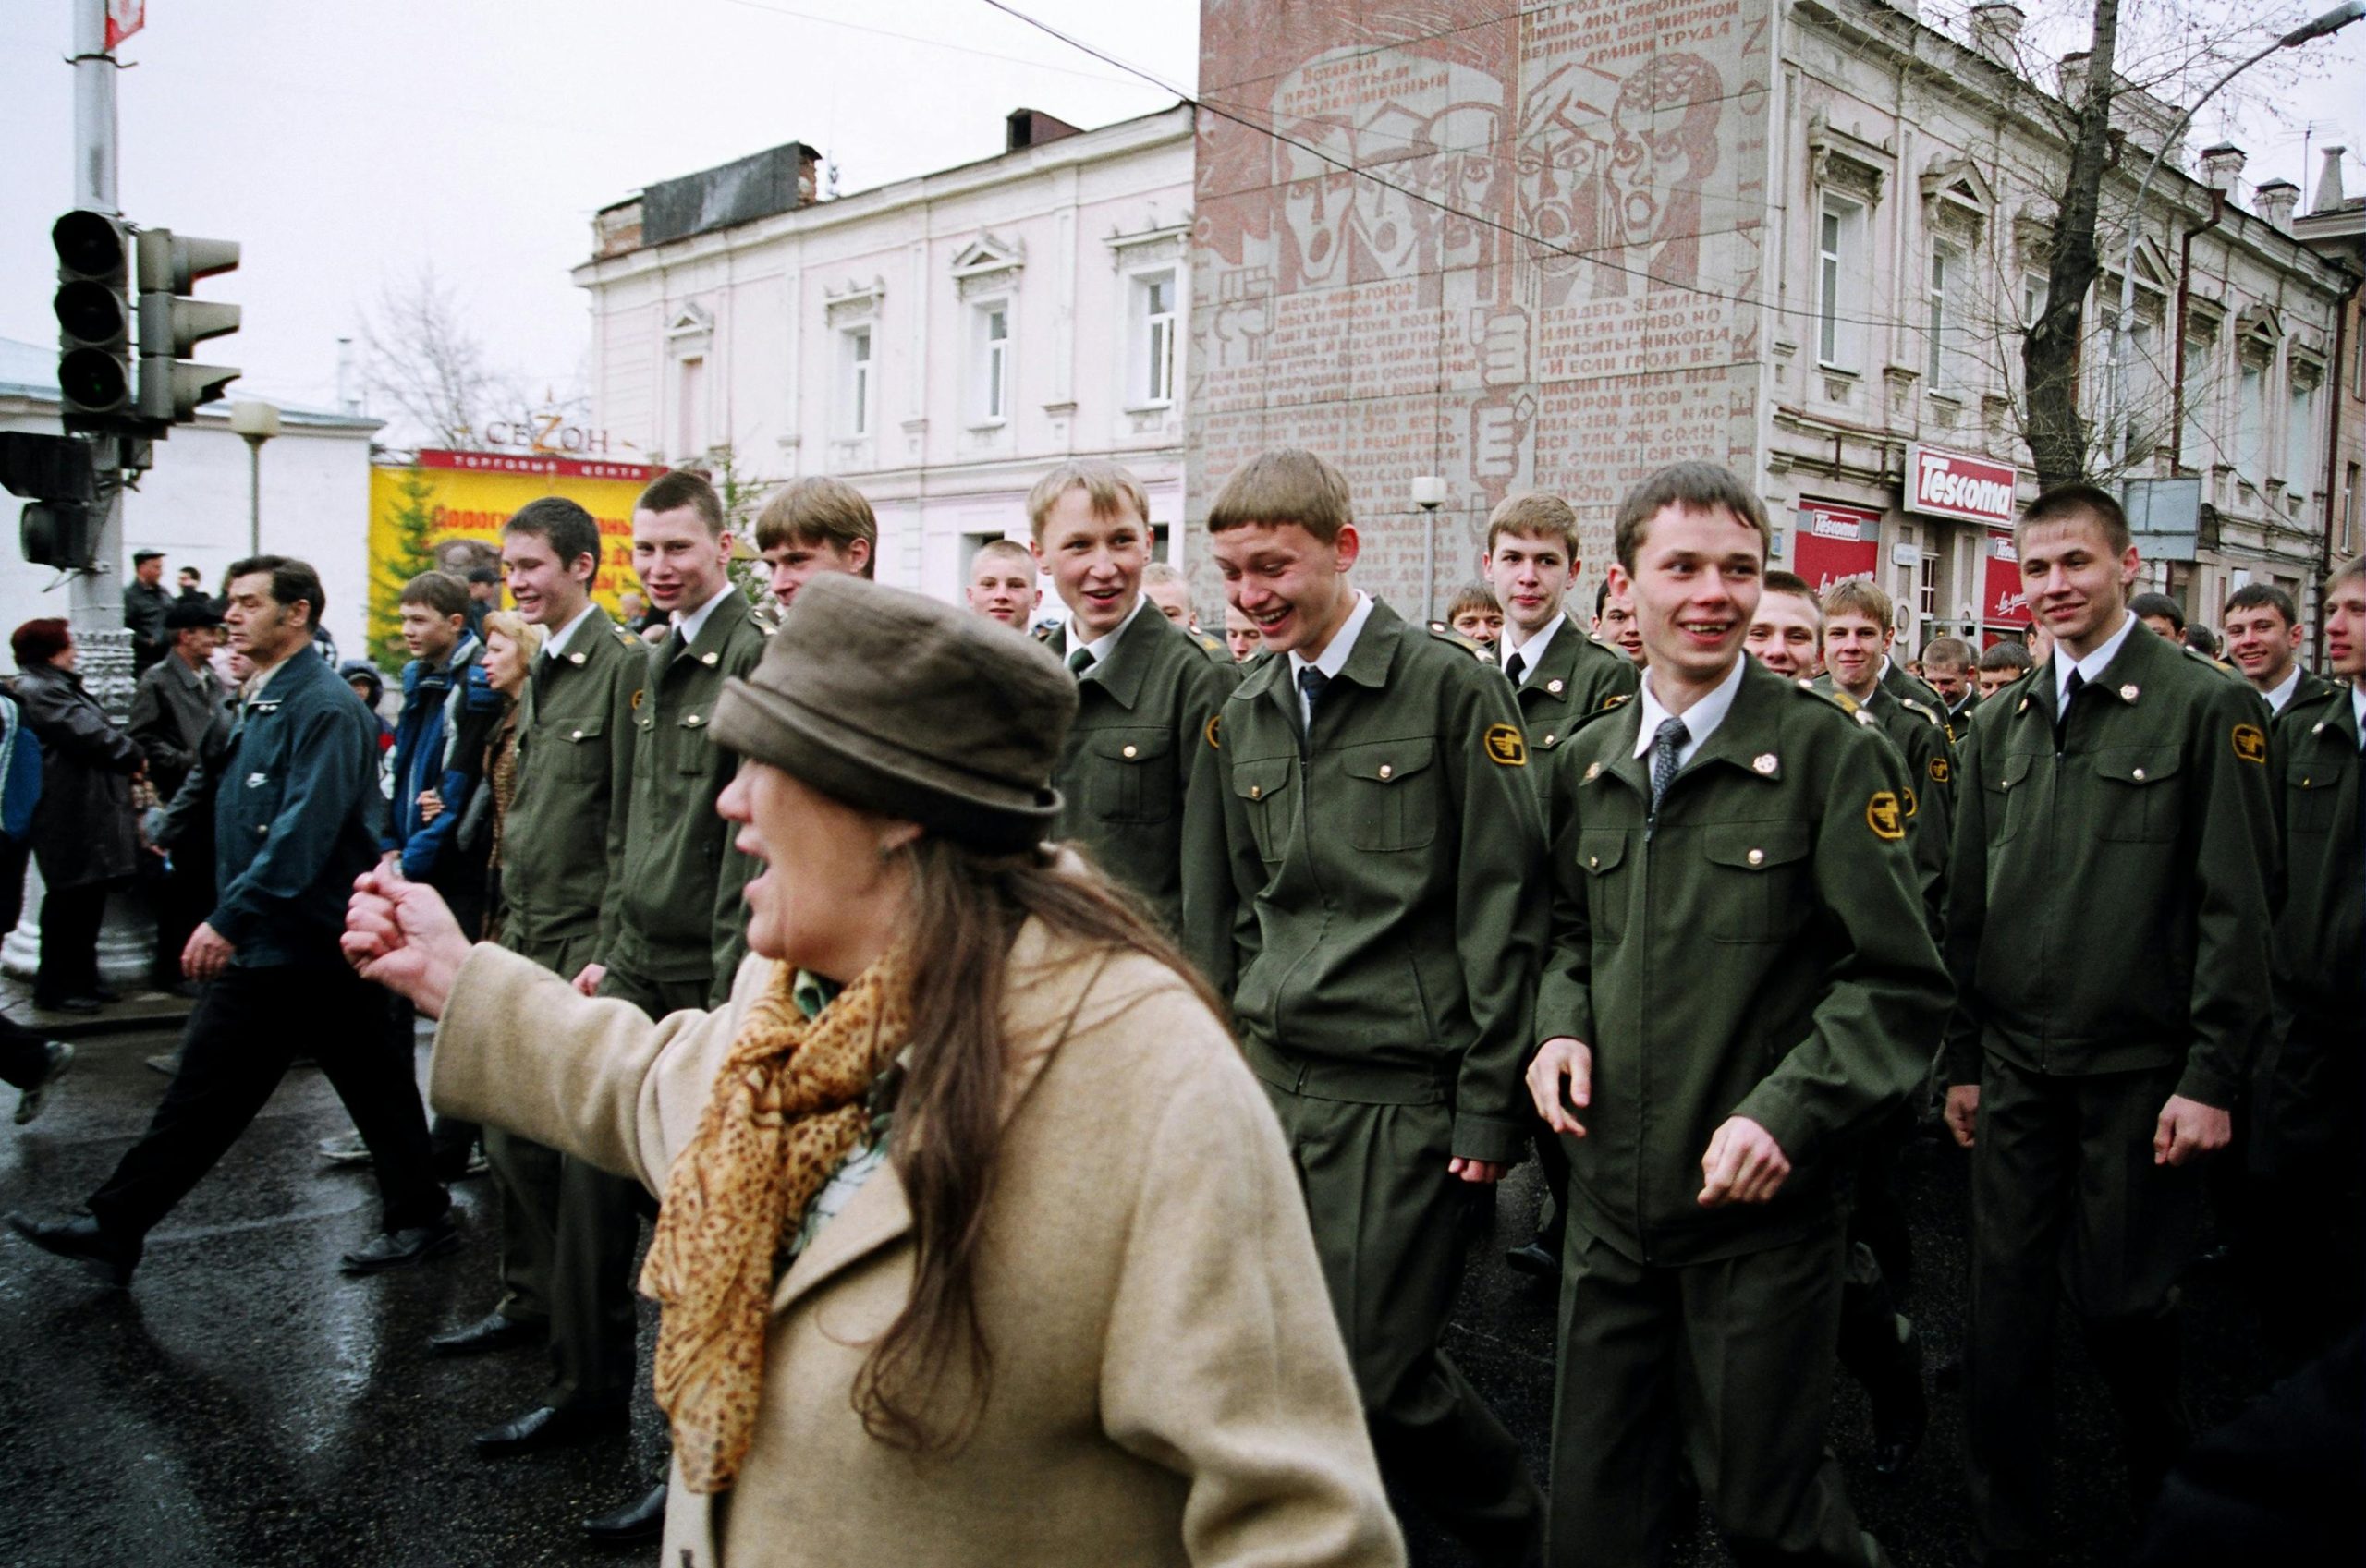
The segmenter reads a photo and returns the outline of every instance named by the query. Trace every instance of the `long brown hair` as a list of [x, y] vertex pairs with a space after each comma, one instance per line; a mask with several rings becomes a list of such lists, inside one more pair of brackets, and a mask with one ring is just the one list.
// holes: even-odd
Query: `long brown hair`
[[[1186, 979], [1217, 1019], [1226, 1018], [1225, 1005], [1143, 906], [1089, 864], [1058, 863], [1046, 849], [995, 857], [928, 834], [899, 850], [909, 870], [912, 1049], [897, 1113], [892, 1158], [913, 1215], [917, 1256], [910, 1295], [899, 1315], [872, 1346], [855, 1381], [851, 1400], [873, 1439], [921, 1453], [952, 1449], [965, 1441], [985, 1403], [993, 1357], [975, 1313], [977, 1269], [1000, 1149], [1008, 1052], [1001, 1020], [1009, 949], [1027, 918], [1112, 957], [1136, 952], [1163, 963]], [[933, 1424], [924, 1412], [955, 1378], [967, 1391], [951, 1420]]]

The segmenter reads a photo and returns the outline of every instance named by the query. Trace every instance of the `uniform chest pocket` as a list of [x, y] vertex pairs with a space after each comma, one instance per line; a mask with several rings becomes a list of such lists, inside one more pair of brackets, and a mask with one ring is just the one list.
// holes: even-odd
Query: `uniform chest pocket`
[[1719, 824], [1704, 827], [1701, 836], [1707, 887], [1702, 906], [1709, 911], [1708, 932], [1713, 941], [1758, 944], [1780, 941], [1796, 927], [1799, 882], [1813, 845], [1809, 824], [1795, 820]]
[[685, 774], [707, 774], [713, 767], [713, 747], [706, 731], [711, 716], [710, 704], [701, 703], [683, 713], [676, 724], [673, 744], [676, 754], [673, 760], [675, 772]]
[[1346, 781], [1341, 819], [1350, 845], [1360, 850], [1385, 852], [1416, 849], [1431, 845], [1436, 837], [1440, 796], [1434, 760], [1435, 742], [1428, 736], [1403, 740], [1370, 743], [1342, 748], [1337, 754]]
[[1275, 758], [1237, 762], [1232, 771], [1232, 790], [1240, 813], [1246, 817], [1258, 855], [1268, 865], [1280, 862], [1289, 845], [1295, 793], [1292, 788], [1296, 765], [1289, 758]]
[[1607, 943], [1623, 941], [1633, 879], [1624, 871], [1628, 835], [1621, 830], [1585, 830], [1579, 833], [1574, 856], [1579, 885], [1583, 893], [1590, 932], [1594, 940]]
[[545, 755], [544, 760], [556, 775], [575, 779], [597, 778], [604, 772], [608, 761], [604, 718], [596, 717], [578, 722], [562, 722], [544, 724], [531, 738]]
[[1088, 764], [1086, 807], [1093, 817], [1104, 821], [1141, 824], [1164, 822], [1175, 816], [1177, 793], [1171, 733], [1153, 728], [1124, 728], [1092, 732], [1086, 739]]
[[2295, 834], [2323, 835], [2331, 833], [2336, 821], [2342, 787], [2351, 770], [2352, 763], [2321, 758], [2289, 763], [2285, 782], [2285, 804], [2289, 831]]
[[2180, 753], [2175, 747], [2120, 747], [2097, 748], [2092, 769], [2098, 782], [2096, 837], [2112, 842], [2166, 842], [2177, 837], [2182, 819], [2183, 787]]
[[1990, 826], [1990, 840], [1999, 844], [2017, 837], [2026, 827], [2038, 804], [2031, 784], [2037, 760], [2031, 752], [2008, 753], [1994, 777], [1982, 777], [1983, 803]]

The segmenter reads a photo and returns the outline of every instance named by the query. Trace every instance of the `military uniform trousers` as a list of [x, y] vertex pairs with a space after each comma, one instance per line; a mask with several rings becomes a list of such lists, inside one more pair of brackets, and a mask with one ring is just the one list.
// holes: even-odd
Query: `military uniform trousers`
[[203, 988], [184, 1030], [178, 1067], [145, 1133], [87, 1205], [111, 1240], [135, 1243], [162, 1220], [221, 1159], [269, 1100], [299, 1048], [312, 1052], [370, 1150], [381, 1197], [383, 1226], [388, 1232], [431, 1224], [449, 1209], [448, 1195], [431, 1174], [426, 1124], [411, 1051], [390, 1051], [383, 1029], [354, 1027], [354, 1020], [376, 1016], [383, 994], [342, 965], [228, 967]]
[[1482, 1191], [1449, 1173], [1453, 1111], [1444, 1084], [1406, 1071], [1291, 1058], [1251, 1045], [1246, 1053], [1274, 1105], [1306, 1197], [1316, 1250], [1348, 1352], [1384, 1477], [1392, 1489], [1420, 1503], [1490, 1562], [1518, 1562], [1533, 1548], [1543, 1523], [1543, 1501], [1513, 1439], [1439, 1345], [1461, 1278], [1466, 1214]]
[[[547, 1330], [552, 1318], [553, 1273], [559, 1218], [561, 1157], [556, 1151], [488, 1123], [482, 1129], [484, 1151], [501, 1197], [501, 1240], [498, 1270], [503, 1292], [495, 1311], [509, 1320]], [[577, 937], [531, 945], [503, 944], [569, 980], [590, 962], [596, 944], [596, 932], [586, 932]]]
[[2147, 1500], [2188, 1440], [2175, 1314], [2177, 1276], [2189, 1260], [2203, 1200], [2198, 1165], [2154, 1165], [2153, 1141], [2160, 1110], [2180, 1082], [2182, 1064], [2088, 1076], [2048, 1076], [1984, 1052], [1972, 1164], [1972, 1261], [1964, 1376], [1969, 1493], [1982, 1550], [2043, 1550], [2049, 1538], [2045, 1496], [2051, 1412], [2051, 1362], [2056, 1299], [2065, 1294], [2079, 1319], [2089, 1354], [2122, 1416], [2131, 1492]]
[[2262, 1054], [2255, 1075], [2250, 1174], [2251, 1232], [2245, 1259], [2258, 1298], [2270, 1351], [2287, 1369], [2313, 1358], [2359, 1324], [2366, 1300], [2366, 1183], [2361, 1182], [2359, 1137], [2366, 1096], [2355, 1020], [2319, 1019], [2298, 1021]]
[[1858, 1522], [1825, 1440], [1844, 1272], [1844, 1223], [1836, 1211], [1828, 1227], [1787, 1245], [1710, 1262], [1662, 1267], [1631, 1260], [1573, 1216], [1567, 1226], [1560, 1310], [1547, 1562], [1567, 1568], [1655, 1568], [1678, 1522], [1672, 1515], [1679, 1447], [1737, 1563], [1844, 1564], [1882, 1568], [1889, 1559]]

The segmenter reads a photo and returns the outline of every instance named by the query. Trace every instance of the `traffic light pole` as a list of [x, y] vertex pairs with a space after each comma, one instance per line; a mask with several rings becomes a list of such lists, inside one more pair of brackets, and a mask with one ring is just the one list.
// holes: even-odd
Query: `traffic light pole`
[[[98, 483], [93, 508], [98, 571], [75, 573], [69, 587], [69, 621], [86, 688], [118, 722], [128, 715], [132, 691], [132, 639], [122, 620], [121, 565], [124, 552], [120, 438], [109, 435], [90, 436]], [[72, 0], [74, 27], [75, 206], [113, 215], [120, 215], [117, 178], [116, 64], [105, 48], [106, 0]]]

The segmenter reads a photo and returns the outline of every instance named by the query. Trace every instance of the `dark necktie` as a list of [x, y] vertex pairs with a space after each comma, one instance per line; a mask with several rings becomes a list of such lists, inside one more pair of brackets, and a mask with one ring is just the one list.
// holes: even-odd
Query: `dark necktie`
[[545, 653], [538, 653], [533, 660], [530, 678], [538, 708], [547, 701], [547, 684], [557, 660], [555, 656]]
[[1651, 776], [1652, 801], [1651, 815], [1655, 819], [1663, 796], [1677, 769], [1679, 752], [1690, 737], [1688, 726], [1680, 717], [1670, 716], [1659, 726], [1654, 735]]
[[2054, 729], [2057, 755], [2065, 749], [2067, 723], [2075, 699], [2087, 683], [2081, 674], [2074, 668], [2068, 677], [2064, 689], [2060, 709], [2055, 720]]
[[1085, 673], [1096, 661], [1088, 648], [1079, 646], [1069, 653], [1066, 662], [1070, 673], [1079, 680]]
[[1313, 718], [1331, 678], [1317, 667], [1310, 665], [1299, 670], [1296, 681], [1303, 698], [1301, 740], [1301, 753], [1305, 754], [1311, 750], [1311, 735]]
[[1517, 651], [1509, 655], [1504, 665], [1505, 673], [1516, 688], [1520, 686], [1527, 667], [1522, 654]]

